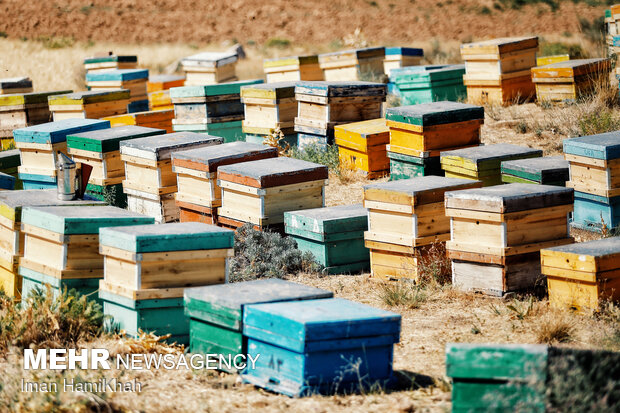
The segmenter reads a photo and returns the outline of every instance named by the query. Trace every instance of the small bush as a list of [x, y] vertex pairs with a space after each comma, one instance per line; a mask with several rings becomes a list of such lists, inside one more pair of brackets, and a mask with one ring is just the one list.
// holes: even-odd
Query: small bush
[[588, 136], [608, 132], [620, 130], [620, 119], [613, 110], [606, 109], [601, 111], [587, 113], [579, 118], [578, 123], [581, 136]]
[[569, 55], [571, 59], [577, 59], [586, 58], [588, 55], [586, 51], [580, 45], [576, 44], [570, 44], [558, 42], [546, 42], [542, 41], [540, 45], [540, 56], [547, 56], [567, 54]]
[[328, 167], [330, 171], [336, 174], [340, 174], [338, 147], [335, 145], [329, 145], [325, 148], [318, 144], [310, 144], [301, 149], [298, 147], [292, 147], [288, 153], [290, 157], [324, 165]]
[[517, 124], [515, 128], [518, 133], [524, 134], [528, 132], [528, 126], [526, 122], [522, 120]]
[[484, 6], [480, 8], [478, 13], [481, 15], [491, 15], [492, 13], [491, 9], [489, 7], [485, 6]]
[[0, 31], [0, 38], [7, 38], [8, 36], [8, 34], [6, 32], [2, 31]]
[[380, 284], [379, 295], [380, 299], [388, 306], [403, 306], [412, 309], [419, 308], [426, 300], [428, 296], [427, 292], [421, 287], [410, 281], [399, 281], [395, 282], [391, 282]]
[[541, 344], [549, 344], [564, 343], [572, 341], [575, 331], [575, 327], [573, 322], [565, 316], [551, 313], [541, 318], [538, 324], [535, 328], [535, 333], [537, 338], [537, 342]]
[[440, 242], [436, 242], [426, 247], [423, 254], [418, 255], [418, 278], [417, 283], [425, 287], [438, 288], [451, 283], [451, 260], [447, 258], [445, 244]]
[[73, 38], [63, 37], [58, 37], [41, 36], [37, 40], [42, 43], [43, 47], [49, 49], [59, 49], [64, 48], [71, 47], [75, 44], [75, 40]]
[[291, 46], [291, 41], [287, 39], [281, 38], [272, 38], [268, 40], [267, 40], [265, 44], [265, 47], [270, 48], [278, 48], [283, 49], [287, 48]]

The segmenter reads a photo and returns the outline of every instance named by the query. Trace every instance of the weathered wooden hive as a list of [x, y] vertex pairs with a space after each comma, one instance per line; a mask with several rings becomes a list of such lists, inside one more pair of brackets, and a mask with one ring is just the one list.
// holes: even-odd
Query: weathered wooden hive
[[130, 102], [130, 90], [109, 90], [107, 91], [85, 91], [59, 95], [48, 96], [49, 109], [52, 115], [54, 121], [76, 118], [81, 119], [98, 119], [110, 116], [127, 113], [127, 107]]
[[134, 55], [108, 55], [106, 56], [97, 56], [89, 57], [84, 59], [84, 68], [88, 74], [88, 72], [102, 72], [123, 69], [136, 69], [138, 64], [138, 58]]
[[317, 81], [324, 80], [323, 72], [319, 65], [318, 55], [305, 55], [303, 56], [297, 56], [267, 59], [263, 61], [264, 72], [268, 83], [278, 82], [297, 81], [303, 80], [308, 81]]
[[148, 69], [121, 69], [102, 72], [92, 72], [86, 74], [86, 84], [90, 91], [99, 91], [130, 90], [129, 103], [127, 107], [127, 113], [147, 111], [149, 110], [147, 91]]
[[238, 58], [237, 54], [231, 53], [204, 52], [181, 59], [181, 67], [185, 74], [185, 86], [192, 86], [208, 85], [227, 82], [231, 82], [237, 80], [236, 73], [236, 65]]
[[569, 178], [569, 163], [560, 155], [558, 156], [542, 157], [521, 159], [501, 162], [502, 182], [507, 183], [527, 183], [548, 185], [565, 186], [566, 182]]
[[385, 56], [385, 47], [372, 47], [370, 48], [354, 49], [322, 54], [318, 56], [320, 68], [322, 69], [325, 81], [383, 81], [384, 69], [383, 63]]
[[389, 129], [386, 124], [385, 119], [380, 118], [370, 120], [339, 125], [334, 128], [335, 143], [338, 147], [339, 155], [339, 159], [341, 167], [357, 170], [364, 174], [368, 179], [372, 179], [382, 177], [389, 173], [389, 161], [386, 147], [389, 142]]

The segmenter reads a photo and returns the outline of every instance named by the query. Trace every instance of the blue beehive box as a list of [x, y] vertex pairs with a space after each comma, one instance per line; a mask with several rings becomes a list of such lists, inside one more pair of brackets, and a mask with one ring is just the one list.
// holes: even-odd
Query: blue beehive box
[[245, 381], [263, 388], [290, 396], [302, 396], [318, 392], [328, 393], [358, 391], [361, 387], [370, 386], [378, 382], [385, 386], [392, 377], [393, 344], [399, 342], [401, 315], [343, 299], [326, 299], [251, 305], [245, 307], [243, 333], [248, 338], [248, 355], [258, 358], [254, 367], [246, 369], [242, 376]]
[[5, 173], [0, 172], [0, 190], [13, 190], [15, 189], [15, 185], [16, 179], [15, 177]]

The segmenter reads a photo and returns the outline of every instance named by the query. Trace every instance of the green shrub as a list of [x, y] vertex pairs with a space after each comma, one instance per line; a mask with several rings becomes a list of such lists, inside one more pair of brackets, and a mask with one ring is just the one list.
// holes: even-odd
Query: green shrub
[[265, 47], [270, 48], [278, 48], [283, 49], [287, 48], [291, 46], [291, 41], [287, 39], [281, 38], [271, 38], [265, 42]]
[[620, 130], [620, 118], [615, 115], [614, 111], [608, 109], [595, 112], [586, 113], [580, 117], [578, 123], [581, 136], [586, 136], [609, 132]]
[[328, 167], [330, 171], [336, 174], [340, 174], [338, 147], [335, 145], [329, 145], [325, 148], [318, 144], [313, 143], [304, 147], [303, 149], [299, 149], [299, 147], [294, 147], [289, 150], [288, 155], [290, 157], [324, 165]]
[[568, 54], [571, 59], [579, 59], [587, 57], [587, 53], [580, 45], [576, 44], [570, 44], [559, 42], [546, 42], [544, 41], [540, 43], [540, 56], [550, 56], [555, 55]]

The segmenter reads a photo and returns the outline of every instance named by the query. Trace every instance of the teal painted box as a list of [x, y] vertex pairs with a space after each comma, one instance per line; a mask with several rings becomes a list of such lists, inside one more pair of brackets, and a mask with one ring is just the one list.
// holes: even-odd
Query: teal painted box
[[254, 357], [259, 356], [254, 367], [246, 369], [242, 375], [244, 381], [272, 391], [295, 397], [319, 393], [347, 393], [369, 388], [377, 384], [386, 387], [392, 378], [393, 344], [399, 342], [401, 315], [359, 303], [338, 298], [323, 299], [249, 305], [245, 307], [243, 317], [243, 334], [248, 338], [248, 354]]
[[578, 191], [574, 191], [574, 207], [571, 225], [577, 228], [591, 231], [600, 232], [604, 229], [611, 230], [620, 227], [620, 196], [616, 196], [610, 198]]
[[390, 181], [413, 178], [423, 176], [444, 176], [444, 172], [441, 168], [440, 157], [432, 157], [422, 158], [389, 151], [389, 145], [387, 145], [387, 155], [390, 161]]
[[370, 258], [369, 251], [364, 245], [364, 231], [368, 230], [368, 211], [360, 204], [355, 204], [288, 212], [284, 212], [285, 233], [293, 238], [301, 251], [312, 253], [317, 262], [326, 268], [329, 274], [353, 273], [365, 270], [370, 267]]
[[463, 76], [465, 73], [465, 65], [448, 65], [442, 66], [432, 65], [430, 66], [413, 66], [402, 68], [392, 69], [390, 76], [390, 82], [394, 83], [401, 100], [401, 105], [411, 105], [441, 101], [458, 101], [463, 100], [466, 96], [466, 88], [463, 82]]
[[[326, 298], [332, 298], [333, 292], [279, 279], [264, 279], [260, 280], [230, 284], [190, 288], [186, 289], [184, 294], [185, 314], [189, 318], [190, 332], [190, 353], [219, 354], [233, 357], [239, 354], [247, 354], [247, 338], [242, 335], [243, 317], [244, 308], [250, 304]], [[234, 367], [225, 371], [236, 372]]]
[[18, 142], [45, 144], [53, 144], [67, 141], [66, 140], [67, 135], [83, 132], [110, 128], [110, 122], [106, 120], [82, 119], [67, 119], [14, 130], [13, 134], [16, 144], [19, 148]]
[[39, 190], [57, 188], [56, 177], [54, 176], [40, 175], [36, 174], [18, 173], [18, 177], [22, 184], [22, 188], [25, 190]]
[[173, 130], [176, 132], [189, 132], [202, 133], [223, 138], [225, 144], [226, 143], [245, 140], [245, 135], [242, 130], [242, 121], [240, 120], [227, 122], [215, 123], [177, 124], [173, 118]]

